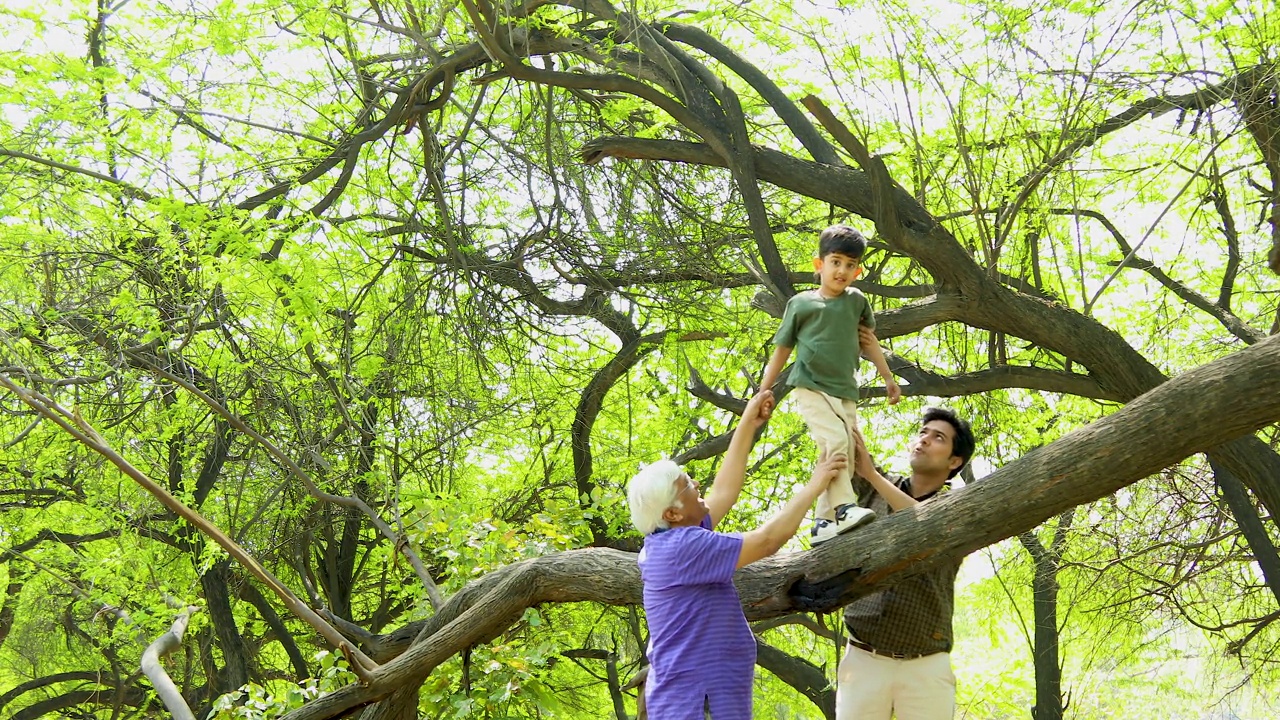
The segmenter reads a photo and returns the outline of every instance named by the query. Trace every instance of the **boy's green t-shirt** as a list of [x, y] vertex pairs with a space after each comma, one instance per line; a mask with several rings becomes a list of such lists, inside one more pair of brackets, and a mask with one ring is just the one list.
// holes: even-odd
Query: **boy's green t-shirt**
[[847, 288], [840, 297], [824, 298], [817, 289], [796, 294], [788, 302], [782, 323], [773, 339], [774, 345], [794, 348], [794, 362], [787, 381], [791, 386], [813, 389], [835, 397], [858, 400], [859, 394], [855, 374], [859, 361], [858, 323], [875, 328], [874, 316], [865, 295], [855, 288]]

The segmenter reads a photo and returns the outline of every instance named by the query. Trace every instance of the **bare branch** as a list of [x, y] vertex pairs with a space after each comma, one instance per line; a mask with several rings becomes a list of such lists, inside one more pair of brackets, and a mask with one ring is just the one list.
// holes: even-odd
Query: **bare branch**
[[1101, 223], [1116, 242], [1125, 258], [1124, 265], [1145, 271], [1162, 285], [1189, 304], [1216, 318], [1230, 333], [1248, 344], [1256, 343], [1265, 336], [1245, 323], [1225, 306], [1213, 303], [1207, 298], [1169, 276], [1151, 262], [1136, 256], [1136, 251], [1116, 226], [1102, 213], [1094, 210], [1070, 208], [1054, 208], [1049, 211], [1056, 215], [1071, 215], [1091, 218]]
[[183, 696], [160, 662], [160, 658], [179, 648], [188, 623], [190, 614], [198, 608], [188, 607], [181, 611], [169, 629], [148, 646], [142, 655], [140, 665], [142, 672], [147, 676], [160, 699], [175, 720], [195, 720], [195, 717]]
[[147, 203], [157, 197], [144, 190], [119, 179], [94, 171], [30, 154], [18, 151], [0, 147], [0, 157], [10, 157], [25, 160], [29, 162], [72, 173], [78, 174], [113, 185], [119, 189], [124, 196]]

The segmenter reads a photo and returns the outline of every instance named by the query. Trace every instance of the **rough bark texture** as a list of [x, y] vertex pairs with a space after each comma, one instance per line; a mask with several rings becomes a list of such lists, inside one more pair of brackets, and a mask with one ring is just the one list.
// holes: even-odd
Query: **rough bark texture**
[[1033, 531], [1021, 534], [1018, 539], [1031, 556], [1033, 563], [1033, 609], [1034, 625], [1033, 654], [1036, 683], [1035, 703], [1031, 710], [1032, 720], [1062, 720], [1065, 707], [1062, 691], [1062, 672], [1057, 614], [1059, 587], [1057, 578], [1066, 541], [1074, 516], [1074, 508], [1060, 515], [1053, 540], [1047, 549]]
[[[735, 578], [748, 619], [756, 620], [799, 611], [830, 612], [867, 593], [1036, 526], [1068, 508], [1096, 500], [1198, 452], [1206, 451], [1280, 419], [1280, 337], [1272, 337], [1251, 347], [1181, 375], [1112, 414], [1027, 455], [975, 483], [831, 541], [810, 552], [776, 555], [741, 570]], [[331, 718], [396, 692], [404, 704], [436, 666], [464, 648], [493, 639], [519, 618], [526, 607], [546, 602], [598, 602], [608, 604], [638, 604], [641, 598], [639, 574], [632, 554], [604, 548], [591, 548], [552, 555], [508, 566], [483, 577], [455, 594], [436, 616], [379, 638], [368, 650], [385, 664], [372, 674], [369, 684], [348, 686], [288, 715], [291, 720]]]
[[764, 642], [756, 637], [757, 664], [768, 670], [814, 703], [827, 720], [835, 720], [836, 691], [831, 688], [825, 672], [820, 668], [801, 658], [792, 656]]
[[222, 653], [223, 665], [219, 670], [216, 685], [219, 694], [232, 691], [250, 682], [247, 650], [235, 620], [230, 601], [229, 584], [234, 581], [234, 575], [230, 572], [229, 561], [225, 560], [214, 565], [200, 579], [203, 593], [219, 649]]

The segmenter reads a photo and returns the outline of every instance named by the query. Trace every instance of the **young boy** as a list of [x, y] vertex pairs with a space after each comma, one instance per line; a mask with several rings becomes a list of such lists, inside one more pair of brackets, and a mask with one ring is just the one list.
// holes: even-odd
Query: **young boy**
[[[855, 373], [859, 360], [859, 323], [868, 328], [865, 352], [885, 382], [889, 404], [897, 404], [902, 394], [873, 335], [875, 320], [865, 295], [849, 285], [859, 276], [867, 239], [856, 230], [840, 224], [824, 229], [819, 238], [819, 252], [813, 263], [820, 281], [819, 288], [794, 295], [787, 304], [783, 321], [773, 340], [776, 348], [766, 368], [760, 391], [770, 390], [794, 349], [797, 355], [788, 379], [799, 410], [822, 454], [851, 458], [855, 447], [853, 436], [857, 431], [856, 402], [859, 396]], [[817, 519], [810, 533], [811, 544], [818, 544], [872, 520], [875, 514], [858, 506], [847, 466], [817, 501]], [[762, 414], [767, 417], [773, 405], [766, 402]]]

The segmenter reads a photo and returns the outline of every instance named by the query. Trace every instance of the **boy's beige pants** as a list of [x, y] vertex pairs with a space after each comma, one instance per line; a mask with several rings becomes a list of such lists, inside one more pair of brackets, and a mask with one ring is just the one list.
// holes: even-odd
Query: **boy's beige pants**
[[848, 461], [846, 466], [817, 501], [816, 512], [818, 518], [835, 520], [835, 509], [841, 505], [855, 502], [856, 498], [851, 481], [851, 472], [854, 465], [854, 446], [853, 433], [858, 432], [856, 401], [833, 397], [821, 392], [796, 386], [791, 392], [797, 407], [821, 453], [829, 455], [844, 455]]

